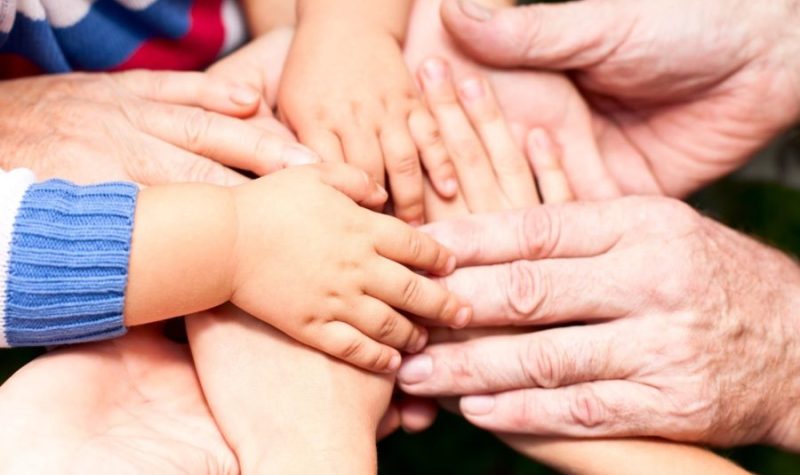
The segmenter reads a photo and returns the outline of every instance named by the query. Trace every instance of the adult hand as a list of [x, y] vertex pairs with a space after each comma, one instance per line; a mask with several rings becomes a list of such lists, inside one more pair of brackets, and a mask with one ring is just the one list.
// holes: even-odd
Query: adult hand
[[0, 455], [3, 461], [3, 473], [35, 473], [39, 474], [86, 473], [231, 474], [239, 474], [237, 460], [221, 435], [206, 405], [187, 347], [169, 341], [160, 334], [156, 327], [131, 330], [128, 335], [118, 340], [60, 349], [38, 358], [21, 369], [0, 387], [0, 416], [4, 421], [0, 428]]
[[[230, 304], [217, 309], [187, 317], [187, 328], [192, 350], [206, 397], [222, 432], [235, 449], [243, 473], [368, 473], [375, 470], [375, 437], [381, 419], [388, 407], [393, 387], [393, 377], [366, 372], [306, 347]], [[389, 426], [381, 429], [394, 430], [399, 420], [395, 411]]]
[[239, 168], [261, 174], [292, 164], [313, 162], [317, 158], [307, 150], [276, 134], [263, 131], [238, 119], [252, 114], [258, 105], [258, 91], [199, 73], [133, 71], [108, 74], [76, 74], [40, 77], [0, 82], [0, 136], [0, 164], [5, 168], [25, 167], [34, 169], [40, 178], [57, 176], [80, 182], [92, 182], [118, 179], [135, 181], [147, 185], [184, 181], [202, 181], [226, 184], [243, 182], [246, 178], [226, 167]]
[[672, 196], [682, 196], [740, 166], [755, 151], [800, 117], [800, 35], [796, 26], [800, 20], [800, 7], [797, 0], [777, 0], [765, 3], [728, 0], [652, 2], [632, 0], [581, 1], [554, 5], [536, 5], [491, 11], [468, 0], [445, 0], [442, 6], [443, 22], [457, 43], [473, 57], [492, 65], [569, 71], [593, 107], [594, 124], [603, 157], [565, 155], [565, 170], [580, 170], [585, 179], [571, 183], [580, 197], [584, 186], [596, 186], [610, 176], [625, 193], [642, 191], [642, 174], [650, 175], [648, 186]]
[[800, 418], [796, 403], [800, 390], [796, 369], [800, 363], [800, 323], [794, 313], [800, 296], [800, 271], [792, 259], [703, 217], [681, 202], [663, 198], [629, 198], [605, 202], [536, 207], [523, 211], [480, 216], [429, 226], [432, 235], [455, 252], [460, 264], [477, 266], [460, 270], [444, 281], [450, 289], [473, 301], [475, 325], [547, 325], [584, 322], [585, 326], [565, 326], [509, 337], [486, 338], [467, 343], [431, 346], [421, 355], [408, 359], [399, 374], [402, 389], [416, 395], [490, 395], [464, 398], [460, 405], [466, 417], [476, 425], [495, 431], [578, 437], [648, 436], [724, 445], [764, 442], [800, 450]]
[[[405, 47], [406, 61], [412, 71], [419, 71], [420, 78], [435, 77], [442, 69], [429, 59], [435, 56], [451, 65], [453, 75], [458, 83], [477, 74], [484, 75], [497, 94], [497, 100], [521, 150], [533, 131], [539, 129], [547, 130], [564, 156], [563, 166], [575, 194], [582, 199], [601, 199], [619, 196], [621, 191], [602, 163], [594, 132], [589, 108], [573, 83], [562, 74], [529, 70], [504, 70], [481, 65], [461, 52], [443, 27], [439, 13], [440, 0], [415, 1], [410, 21]], [[641, 193], [655, 193], [657, 189], [648, 170], [633, 168], [628, 172], [635, 177]], [[474, 148], [465, 144], [450, 150], [453, 160], [469, 161], [475, 157]], [[493, 4], [512, 3], [506, 0], [492, 0]], [[431, 69], [422, 67], [423, 63], [432, 65]]]

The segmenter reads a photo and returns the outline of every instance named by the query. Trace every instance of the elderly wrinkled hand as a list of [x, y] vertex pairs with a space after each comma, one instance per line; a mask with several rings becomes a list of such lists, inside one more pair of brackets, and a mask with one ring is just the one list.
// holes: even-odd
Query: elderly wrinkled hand
[[598, 186], [618, 185], [623, 194], [661, 193], [681, 197], [740, 166], [758, 149], [800, 117], [800, 35], [797, 28], [800, 6], [797, 0], [775, 0], [767, 2], [739, 2], [727, 0], [645, 2], [634, 0], [582, 1], [488, 10], [469, 0], [443, 0], [442, 20], [456, 42], [472, 56], [491, 65], [568, 71], [593, 108], [593, 128], [602, 156], [565, 156], [565, 170], [580, 170], [580, 175], [569, 175], [577, 195], [582, 197]]
[[238, 119], [254, 114], [259, 104], [260, 92], [228, 80], [192, 72], [132, 71], [107, 74], [72, 74], [21, 79], [0, 82], [0, 135], [4, 136], [0, 150], [0, 166], [7, 168], [23, 167], [33, 169], [40, 178], [59, 177], [79, 182], [93, 182], [119, 179], [150, 185], [187, 181], [199, 181], [220, 184], [245, 183], [246, 178], [228, 167], [264, 174], [291, 165], [312, 163], [319, 160], [314, 154], [281, 134], [260, 128]]
[[795, 403], [800, 387], [795, 371], [800, 363], [800, 321], [795, 313], [800, 295], [800, 270], [790, 258], [696, 213], [685, 204], [666, 198], [628, 198], [606, 202], [547, 206], [429, 225], [428, 231], [457, 254], [460, 265], [472, 265], [443, 280], [449, 288], [474, 303], [473, 325], [563, 326], [466, 342], [432, 345], [423, 354], [407, 359], [398, 376], [404, 391], [419, 395], [473, 395], [461, 399], [462, 413], [476, 425], [495, 431], [581, 437], [650, 436], [723, 445], [763, 442], [800, 450], [800, 420]]

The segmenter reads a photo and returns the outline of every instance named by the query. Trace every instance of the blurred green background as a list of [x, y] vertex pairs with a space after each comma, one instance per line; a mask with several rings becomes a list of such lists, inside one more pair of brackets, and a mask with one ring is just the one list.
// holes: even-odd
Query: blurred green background
[[[751, 234], [794, 255], [800, 254], [800, 172], [797, 164], [800, 147], [799, 133], [786, 138], [747, 172], [730, 177], [700, 192], [690, 200], [697, 208], [731, 226]], [[449, 474], [472, 475], [522, 475], [555, 473], [547, 468], [519, 456], [488, 434], [476, 429], [455, 416], [443, 412], [432, 429], [422, 434], [412, 436], [399, 432], [379, 444], [380, 458], [380, 473], [387, 475], [434, 475]], [[720, 452], [751, 471], [766, 475], [800, 473], [800, 455], [789, 454], [766, 447], [746, 447]], [[30, 349], [0, 350], [0, 382], [5, 381], [15, 370], [42, 352]], [[561, 0], [542, 0], [554, 3]], [[522, 0], [523, 4], [534, 0]]]

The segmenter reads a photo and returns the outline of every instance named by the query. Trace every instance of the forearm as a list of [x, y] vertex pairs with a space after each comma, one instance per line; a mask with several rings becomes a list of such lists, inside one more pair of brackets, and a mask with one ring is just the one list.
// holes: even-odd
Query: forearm
[[680, 473], [685, 474], [743, 474], [748, 473], [727, 460], [701, 448], [669, 442], [644, 439], [616, 440], [574, 440], [537, 438], [526, 436], [506, 436], [502, 438], [516, 450], [554, 468], [563, 473], [579, 473], [583, 475], [619, 475], [647, 473], [655, 475]]
[[141, 192], [138, 201], [131, 247], [128, 282], [125, 300], [125, 326], [138, 325], [212, 308], [227, 301], [231, 293], [231, 269], [237, 229], [235, 207], [229, 189], [210, 185], [191, 184], [148, 188]]
[[251, 35], [255, 37], [262, 35], [276, 28], [288, 26], [294, 26], [296, 22], [296, 0], [243, 0], [242, 5], [245, 12], [247, 22]]
[[297, 0], [297, 10], [298, 28], [308, 24], [315, 25], [345, 25], [349, 28], [358, 28], [363, 27], [371, 29], [376, 28], [392, 35], [400, 43], [404, 42], [412, 0]]

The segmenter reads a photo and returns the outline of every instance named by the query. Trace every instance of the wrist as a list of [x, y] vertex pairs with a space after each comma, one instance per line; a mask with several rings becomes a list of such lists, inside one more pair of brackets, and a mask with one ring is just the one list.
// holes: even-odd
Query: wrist
[[411, 0], [396, 0], [366, 3], [353, 1], [345, 2], [338, 0], [298, 0], [297, 7], [297, 29], [320, 31], [337, 31], [349, 37], [356, 35], [369, 35], [373, 34], [388, 35], [400, 44], [404, 42], [410, 10]]
[[237, 238], [236, 219], [229, 188], [203, 184], [183, 184], [148, 188], [141, 192], [136, 209], [130, 257], [128, 284], [125, 299], [125, 320], [127, 326], [140, 325], [213, 308], [229, 300], [232, 290], [232, 277], [235, 261], [232, 256]]

